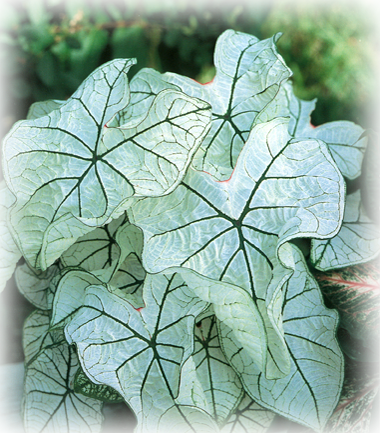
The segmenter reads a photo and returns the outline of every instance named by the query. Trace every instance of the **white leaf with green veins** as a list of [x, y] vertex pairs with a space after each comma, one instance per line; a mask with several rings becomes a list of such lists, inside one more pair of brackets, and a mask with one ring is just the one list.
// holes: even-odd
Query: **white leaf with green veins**
[[54, 328], [63, 328], [71, 318], [82, 306], [84, 302], [87, 289], [92, 286], [106, 286], [100, 279], [88, 272], [80, 269], [73, 269], [66, 272], [60, 280], [55, 293], [53, 307], [51, 322], [51, 326]]
[[284, 245], [280, 255], [288, 267], [293, 262], [294, 273], [284, 286], [283, 325], [285, 340], [290, 354], [291, 366], [290, 373], [283, 378], [271, 380], [266, 378], [253, 362], [251, 358], [231, 334], [230, 329], [219, 322], [219, 334], [221, 345], [227, 359], [239, 376], [247, 393], [259, 404], [294, 421], [316, 430], [321, 430], [328, 420], [338, 401], [342, 387], [344, 366], [343, 357], [336, 339], [336, 330], [338, 322], [338, 315], [336, 311], [327, 309], [324, 305], [321, 293], [316, 282], [308, 270], [302, 254], [293, 244]]
[[52, 308], [55, 290], [55, 286], [52, 282], [53, 278], [56, 277], [60, 270], [58, 265], [51, 265], [46, 271], [42, 271], [31, 268], [26, 262], [16, 268], [15, 275], [15, 281], [18, 289], [28, 301], [32, 303], [36, 307], [42, 310], [49, 310]]
[[[173, 407], [180, 411], [174, 400], [178, 396], [181, 371], [183, 364], [193, 353], [194, 318], [207, 307], [207, 303], [188, 294], [189, 290], [183, 280], [177, 273], [169, 277], [164, 275], [147, 275], [144, 287], [145, 308], [137, 310], [127, 301], [110, 292], [103, 286], [90, 286], [85, 289], [83, 305], [71, 318], [65, 329], [66, 337], [70, 344], [75, 343], [77, 348], [83, 370], [94, 383], [105, 384], [112, 387], [121, 394], [134, 411], [140, 420], [150, 416], [149, 408], [144, 408], [144, 395], [154, 394], [157, 405], [163, 405], [161, 413]], [[74, 288], [67, 286], [67, 294], [72, 293]], [[159, 391], [160, 398], [156, 399]]]
[[58, 335], [58, 343], [64, 340], [64, 336], [56, 333], [52, 333], [48, 332], [50, 320], [48, 312], [35, 310], [26, 319], [23, 326], [22, 341], [25, 363], [28, 363], [40, 353], [43, 348], [53, 345]]
[[48, 114], [36, 119], [18, 122], [6, 137], [4, 145], [6, 181], [18, 199], [11, 212], [11, 222], [12, 230], [24, 255], [31, 265], [45, 269], [56, 259], [80, 236], [90, 232], [90, 226], [103, 225], [119, 215], [124, 206], [128, 206], [136, 197], [157, 196], [169, 193], [182, 179], [194, 153], [199, 146], [209, 126], [211, 110], [205, 102], [192, 98], [178, 91], [166, 90], [158, 94], [143, 121], [137, 125], [118, 125], [113, 116], [128, 104], [129, 90], [126, 72], [135, 61], [129, 60], [115, 60], [99, 68], [87, 78], [67, 102]]
[[203, 388], [208, 402], [208, 406], [212, 411], [211, 415], [218, 425], [223, 425], [225, 420], [232, 414], [239, 404], [243, 396], [243, 389], [239, 379], [234, 371], [228, 363], [220, 348], [217, 332], [216, 321], [216, 317], [212, 316], [197, 323], [195, 330], [195, 346], [193, 355], [193, 359], [195, 363], [197, 376]]
[[379, 229], [367, 216], [364, 207], [362, 206], [360, 190], [359, 190], [347, 196], [344, 216], [342, 226], [338, 234], [333, 238], [326, 240], [312, 240], [311, 257], [311, 261], [316, 268], [323, 271], [350, 266], [366, 262], [377, 257], [380, 252], [380, 233]]
[[360, 176], [362, 163], [367, 144], [368, 139], [363, 128], [350, 121], [334, 121], [310, 129], [307, 136], [322, 140], [326, 143], [338, 167], [343, 175], [347, 178], [352, 180]]
[[288, 130], [290, 135], [294, 137], [308, 137], [309, 133], [312, 129], [311, 122], [311, 114], [315, 107], [317, 100], [305, 101], [298, 98], [294, 95], [292, 85], [290, 81], [287, 81], [282, 83], [279, 91], [274, 98], [256, 118], [256, 123], [266, 122], [278, 117], [290, 117]]
[[100, 227], [81, 237], [66, 251], [61, 255], [61, 261], [64, 266], [80, 267], [107, 282], [111, 279], [121, 261], [125, 258], [122, 254], [122, 246], [117, 240], [117, 234], [132, 227], [127, 220], [126, 216], [122, 215], [117, 219], [112, 221], [107, 225]]
[[287, 132], [287, 120], [276, 119], [268, 123], [255, 126], [239, 158], [231, 179], [227, 182], [217, 182], [207, 173], [191, 170], [178, 188], [172, 194], [159, 198], [146, 198], [135, 204], [128, 212], [131, 223], [140, 227], [144, 233], [143, 263], [146, 270], [153, 273], [172, 267], [182, 266], [191, 269], [204, 276], [240, 286], [249, 292], [253, 297], [265, 300], [265, 293], [272, 276], [272, 271], [277, 261], [276, 251], [278, 244], [297, 237], [328, 238], [337, 233], [343, 216], [344, 198], [344, 181], [324, 144], [314, 140], [291, 140]]
[[6, 283], [12, 276], [18, 262], [22, 255], [12, 236], [8, 226], [7, 218], [8, 210], [14, 202], [15, 198], [7, 187], [5, 182], [1, 180], [0, 185], [0, 293], [5, 287]]
[[145, 280], [146, 274], [145, 270], [142, 265], [140, 257], [135, 253], [131, 253], [124, 261], [119, 268], [110, 282], [109, 290], [126, 299], [136, 308], [144, 307], [144, 301], [142, 296], [143, 286]]
[[49, 332], [49, 315], [45, 312], [35, 311], [27, 320], [24, 327], [25, 375], [22, 408], [26, 433], [58, 432], [63, 433], [93, 433], [100, 432], [103, 416], [101, 411], [103, 403], [73, 392], [73, 378], [80, 364], [73, 348], [69, 347], [62, 332]]
[[195, 296], [197, 296], [204, 301], [212, 304], [215, 315], [227, 326], [231, 328], [237, 340], [242, 344], [261, 370], [265, 370], [267, 351], [267, 337], [263, 319], [255, 303], [249, 293], [240, 287], [224, 282], [214, 280], [201, 275], [189, 269], [179, 267], [169, 269], [168, 272], [175, 271], [179, 273]]
[[27, 115], [27, 119], [30, 120], [39, 118], [49, 114], [50, 113], [54, 110], [60, 108], [65, 102], [66, 101], [56, 100], [47, 100], [45, 101], [39, 101], [32, 104], [29, 109]]
[[226, 30], [217, 40], [214, 57], [216, 76], [210, 84], [202, 85], [189, 78], [170, 73], [165, 73], [160, 77], [156, 72], [145, 69], [140, 71], [131, 81], [131, 97], [135, 104], [139, 104], [146, 109], [149, 105], [155, 93], [162, 88], [175, 86], [189, 95], [207, 101], [212, 107], [212, 117], [211, 128], [196, 155], [192, 164], [195, 168], [207, 171], [218, 179], [225, 179], [230, 176], [240, 152], [258, 115], [276, 95], [282, 82], [291, 76], [291, 72], [286, 66], [281, 56], [277, 53], [275, 45], [279, 36], [260, 41], [256, 37], [231, 30]]
[[221, 430], [221, 433], [266, 433], [270, 426], [275, 416], [275, 413], [265, 409], [252, 400], [248, 395], [245, 395], [240, 404]]
[[284, 82], [276, 97], [265, 109], [257, 119], [263, 122], [281, 116], [290, 116], [289, 129], [289, 133], [294, 137], [314, 138], [322, 140], [327, 144], [335, 162], [343, 175], [347, 178], [352, 180], [358, 177], [361, 173], [361, 167], [368, 139], [363, 128], [353, 122], [347, 121], [335, 121], [326, 123], [316, 127], [312, 125], [310, 120], [311, 114], [315, 107], [317, 100], [305, 101], [295, 97], [291, 82]]

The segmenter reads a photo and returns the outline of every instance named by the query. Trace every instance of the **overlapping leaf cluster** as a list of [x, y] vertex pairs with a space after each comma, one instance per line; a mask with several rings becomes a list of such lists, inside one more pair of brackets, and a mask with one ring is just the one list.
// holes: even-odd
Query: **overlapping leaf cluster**
[[[14, 244], [8, 244], [14, 255], [1, 271], [9, 277], [21, 253], [27, 262], [16, 269], [16, 280], [20, 290], [38, 309], [25, 323], [26, 378], [23, 411], [28, 432], [53, 431], [99, 431], [101, 421], [101, 401], [125, 401], [137, 416], [137, 432], [265, 432], [276, 413], [316, 430], [323, 430], [339, 400], [343, 379], [343, 357], [336, 339], [338, 312], [325, 307], [319, 286], [307, 266], [325, 270], [368, 261], [379, 253], [378, 233], [361, 208], [359, 191], [345, 197], [345, 179], [357, 178], [367, 142], [362, 128], [349, 122], [334, 122], [313, 129], [309, 119], [315, 103], [296, 99], [289, 80], [291, 73], [276, 50], [277, 35], [267, 41], [229, 30], [219, 37], [215, 52], [216, 77], [206, 86], [181, 76], [142, 68], [128, 84], [127, 73], [135, 60], [113, 60], [93, 72], [67, 101], [50, 101], [33, 105], [27, 120], [16, 123], [4, 141], [4, 168], [6, 183], [1, 190], [8, 219], [2, 226]], [[311, 252], [300, 248], [300, 239], [311, 239]]]

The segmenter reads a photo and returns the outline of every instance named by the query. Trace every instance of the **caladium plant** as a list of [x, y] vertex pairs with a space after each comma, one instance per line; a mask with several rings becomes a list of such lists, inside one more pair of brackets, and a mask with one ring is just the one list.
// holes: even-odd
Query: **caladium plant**
[[151, 69], [141, 69], [129, 83], [127, 74], [135, 59], [116, 59], [95, 70], [67, 101], [50, 101], [33, 104], [26, 119], [15, 124], [3, 142], [2, 229], [8, 241], [2, 252], [1, 272], [5, 280], [11, 276], [21, 255], [25, 260], [15, 272], [18, 288], [37, 309], [25, 323], [24, 342], [26, 375], [23, 414], [27, 432], [98, 432], [101, 428], [103, 402], [125, 401], [137, 417], [136, 432], [266, 432], [276, 413], [316, 431], [323, 431], [340, 399], [344, 376], [344, 359], [337, 339], [338, 311], [327, 307], [312, 269], [325, 271], [373, 260], [380, 250], [378, 229], [365, 214], [358, 190], [346, 196], [345, 180], [359, 177], [367, 139], [363, 128], [348, 121], [334, 122], [314, 128], [309, 120], [316, 101], [301, 101], [292, 92], [291, 72], [275, 48], [279, 35], [262, 41], [253, 36], [229, 30], [220, 35], [215, 48], [215, 80], [205, 85], [172, 73], [161, 74]]

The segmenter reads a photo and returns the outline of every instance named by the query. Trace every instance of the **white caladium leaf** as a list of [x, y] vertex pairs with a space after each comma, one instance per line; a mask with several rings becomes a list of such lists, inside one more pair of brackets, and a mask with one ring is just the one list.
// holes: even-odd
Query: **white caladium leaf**
[[100, 227], [81, 237], [66, 251], [61, 255], [61, 261], [64, 266], [80, 267], [98, 277], [107, 283], [110, 280], [116, 271], [118, 266], [125, 258], [122, 252], [123, 246], [118, 242], [120, 233], [126, 230], [131, 226], [127, 220], [125, 213], [117, 219], [112, 221], [107, 225]]
[[338, 233], [343, 215], [344, 201], [344, 181], [323, 142], [312, 140], [293, 140], [288, 136], [286, 119], [279, 118], [267, 123], [255, 125], [239, 158], [232, 176], [228, 182], [218, 182], [207, 173], [190, 170], [183, 183], [172, 193], [159, 199], [147, 198], [136, 203], [128, 212], [131, 223], [140, 227], [144, 233], [143, 263], [148, 272], [160, 272], [170, 267], [180, 266], [191, 269], [204, 276], [243, 287], [255, 298], [265, 299], [265, 293], [272, 276], [272, 270], [277, 261], [276, 251], [278, 244], [297, 237], [328, 238]]
[[225, 424], [220, 433], [266, 433], [272, 422], [275, 416], [274, 412], [269, 411], [260, 406], [256, 403], [247, 395], [245, 395], [238, 407]]
[[[196, 316], [207, 307], [207, 303], [191, 295], [182, 278], [177, 273], [169, 277], [164, 275], [148, 275], [145, 280], [144, 291], [145, 307], [137, 311], [130, 303], [110, 292], [103, 286], [90, 286], [85, 289], [83, 305], [71, 319], [65, 329], [66, 337], [70, 344], [76, 343], [82, 367], [86, 374], [94, 383], [109, 385], [121, 394], [139, 418], [149, 417], [150, 408], [143, 408], [144, 395], [155, 394], [160, 383], [162, 387], [160, 394], [163, 400], [158, 403], [155, 395], [155, 402], [165, 406], [163, 413], [175, 404], [174, 400], [178, 396], [181, 367], [193, 352], [194, 321]], [[66, 285], [67, 294], [73, 293], [73, 287]]]
[[6, 185], [4, 181], [0, 181], [0, 186], [0, 293], [5, 287], [6, 283], [12, 276], [15, 270], [17, 263], [22, 255], [12, 236], [8, 227], [7, 218], [8, 209], [11, 207], [14, 202], [15, 198]]
[[227, 359], [239, 376], [246, 391], [257, 403], [290, 419], [316, 430], [321, 430], [328, 420], [339, 399], [343, 380], [343, 358], [335, 336], [338, 319], [337, 311], [328, 309], [324, 306], [321, 293], [316, 282], [308, 270], [302, 254], [293, 244], [285, 244], [282, 251], [282, 259], [288, 266], [293, 262], [294, 273], [284, 286], [283, 325], [285, 340], [291, 356], [291, 369], [288, 375], [279, 379], [268, 380], [252, 361], [250, 357], [231, 335], [231, 331], [220, 321], [219, 326], [219, 334], [221, 345]]
[[88, 272], [78, 269], [73, 269], [66, 272], [60, 280], [55, 293], [51, 323], [52, 328], [62, 328], [70, 320], [72, 315], [76, 313], [84, 303], [86, 290], [91, 286], [104, 286], [103, 282], [95, 276]]
[[279, 116], [290, 116], [289, 129], [289, 133], [295, 137], [306, 137], [320, 139], [326, 143], [335, 161], [343, 176], [351, 180], [357, 178], [361, 173], [361, 168], [368, 140], [363, 128], [353, 122], [347, 121], [334, 121], [315, 127], [311, 123], [310, 118], [316, 104], [316, 99], [309, 101], [305, 101], [295, 97], [291, 82], [284, 82], [276, 97], [260, 116], [260, 121], [270, 120]]
[[361, 201], [361, 194], [360, 190], [348, 195], [346, 199], [346, 204], [342, 226], [338, 234], [332, 238], [327, 240], [312, 240], [311, 257], [312, 264], [318, 269], [324, 271], [353, 265], [367, 262], [377, 257], [380, 252], [380, 230], [367, 216]]
[[[126, 73], [134, 60], [115, 60], [101, 67], [91, 74], [67, 102], [47, 115], [36, 119], [17, 122], [5, 139], [5, 174], [8, 185], [17, 197], [17, 201], [11, 212], [12, 229], [26, 259], [35, 267], [45, 269], [57, 258], [79, 237], [89, 232], [89, 226], [103, 225], [113, 217], [119, 216], [123, 208], [131, 203], [131, 197], [158, 196], [170, 192], [183, 177], [194, 153], [199, 146], [209, 126], [210, 112], [208, 104], [177, 91], [166, 90], [158, 94], [144, 120], [138, 125], [117, 125], [114, 115], [129, 102], [129, 90]], [[30, 163], [33, 158], [33, 171]]]
[[50, 310], [52, 307], [56, 287], [52, 280], [57, 276], [60, 271], [60, 267], [57, 265], [52, 265], [45, 271], [38, 270], [31, 268], [26, 262], [16, 268], [15, 275], [15, 279], [18, 290], [24, 295], [26, 299], [39, 309], [44, 310]]
[[349, 179], [356, 179], [361, 173], [361, 167], [367, 145], [368, 139], [363, 128], [350, 121], [334, 121], [310, 129], [307, 136], [323, 140], [327, 144], [334, 159], [343, 176]]
[[[69, 100], [46, 115], [16, 123], [4, 140], [4, 176], [10, 189], [17, 196], [17, 202], [12, 209], [11, 218], [12, 229], [23, 254], [34, 268], [39, 266], [39, 256], [45, 233], [51, 224], [65, 214], [77, 216], [101, 216], [106, 212], [101, 201], [104, 196], [98, 180], [97, 149], [106, 123], [116, 112], [125, 107], [129, 100], [129, 90], [126, 73], [135, 62], [131, 60], [116, 60], [100, 67], [87, 78]], [[94, 199], [100, 191], [99, 199]], [[46, 264], [42, 262], [42, 267], [47, 268]]]
[[311, 124], [311, 114], [316, 105], [317, 99], [314, 99], [310, 101], [305, 101], [298, 98], [294, 95], [292, 83], [289, 80], [282, 83], [278, 92], [274, 98], [256, 118], [256, 123], [266, 122], [278, 117], [289, 117], [289, 121], [288, 130], [290, 135], [294, 137], [309, 137], [310, 131], [314, 128]]
[[46, 347], [53, 345], [56, 340], [59, 343], [65, 340], [63, 334], [55, 334], [48, 332], [50, 319], [48, 312], [36, 310], [25, 320], [23, 328], [22, 341], [23, 346], [25, 363], [28, 363], [32, 360]]
[[194, 158], [193, 166], [210, 173], [218, 179], [225, 179], [229, 177], [235, 165], [238, 156], [258, 115], [276, 95], [282, 82], [291, 76], [291, 72], [286, 66], [281, 56], [277, 53], [275, 45], [280, 35], [276, 35], [272, 38], [260, 41], [256, 37], [231, 30], [226, 30], [217, 40], [214, 57], [216, 76], [209, 84], [203, 85], [183, 76], [170, 73], [163, 74], [160, 82], [159, 74], [145, 69], [136, 74], [131, 83], [132, 98], [135, 104], [139, 104], [146, 109], [152, 99], [152, 95], [160, 89], [166, 86], [175, 86], [193, 97], [197, 97], [210, 103], [212, 107], [212, 121], [210, 130]]
[[79, 366], [79, 362], [74, 350], [70, 348], [61, 332], [49, 332], [49, 313], [36, 311], [26, 321], [24, 329], [24, 347], [26, 355], [23, 406], [24, 427], [27, 433], [53, 432], [72, 433], [93, 433], [100, 432], [103, 418], [101, 411], [103, 402], [75, 393], [72, 387], [74, 376]]
[[243, 389], [239, 379], [234, 371], [227, 362], [220, 348], [217, 332], [216, 321], [216, 317], [212, 316], [197, 323], [195, 330], [195, 344], [193, 357], [196, 367], [196, 374], [203, 388], [208, 402], [208, 406], [212, 411], [211, 415], [218, 425], [223, 425], [225, 420], [232, 414], [239, 404], [243, 396]]
[[144, 280], [145, 282], [146, 272], [142, 265], [140, 257], [136, 253], [131, 253], [122, 264], [110, 282], [110, 291], [116, 293], [120, 296], [124, 297], [136, 308], [142, 308], [145, 304], [142, 295]]
[[249, 293], [240, 287], [227, 283], [214, 280], [203, 276], [191, 270], [184, 268], [172, 268], [167, 271], [170, 272], [177, 271], [185, 281], [191, 291], [202, 300], [208, 303], [212, 304], [215, 315], [227, 326], [231, 328], [237, 340], [242, 344], [261, 370], [265, 370], [267, 350], [267, 338], [263, 320], [257, 307]]
[[63, 104], [64, 106], [65, 101], [55, 100], [49, 100], [45, 101], [39, 101], [32, 104], [29, 109], [27, 115], [27, 119], [30, 120], [39, 118], [49, 114], [50, 113], [54, 110], [60, 108]]

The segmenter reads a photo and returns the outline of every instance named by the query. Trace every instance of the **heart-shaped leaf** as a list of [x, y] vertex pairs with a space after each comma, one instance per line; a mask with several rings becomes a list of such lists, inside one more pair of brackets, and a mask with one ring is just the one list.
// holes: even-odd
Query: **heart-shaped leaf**
[[11, 225], [13, 233], [24, 255], [33, 267], [47, 268], [56, 259], [79, 237], [89, 232], [92, 226], [101, 225], [118, 216], [124, 207], [131, 203], [131, 197], [155, 196], [170, 193], [182, 179], [194, 153], [199, 146], [209, 126], [210, 118], [209, 106], [204, 102], [190, 97], [178, 91], [166, 90], [157, 95], [149, 111], [139, 125], [118, 125], [113, 116], [128, 104], [129, 90], [126, 73], [134, 62], [129, 60], [115, 60], [101, 67], [91, 74], [67, 102], [46, 115], [32, 120], [21, 121], [15, 125], [5, 139], [5, 176], [10, 189], [18, 199], [11, 212]]
[[361, 198], [360, 189], [354, 193], [347, 195], [346, 204], [342, 226], [338, 234], [333, 238], [326, 240], [312, 240], [311, 257], [312, 264], [318, 269], [324, 271], [362, 263], [369, 261], [377, 257], [380, 252], [380, 233], [379, 229], [367, 216], [361, 202]]
[[222, 348], [228, 360], [239, 376], [247, 393], [258, 403], [292, 420], [317, 430], [323, 428], [339, 400], [343, 379], [343, 358], [335, 337], [338, 320], [337, 312], [326, 308], [323, 303], [322, 297], [316, 282], [308, 270], [302, 254], [294, 245], [288, 244], [284, 246], [281, 254], [288, 265], [293, 262], [294, 273], [284, 286], [283, 325], [285, 339], [290, 355], [291, 363], [290, 374], [279, 379], [268, 380], [252, 361], [250, 357], [231, 335], [230, 330], [220, 321], [219, 326], [219, 334]]
[[[193, 351], [194, 318], [208, 305], [199, 299], [189, 296], [187, 287], [179, 275], [175, 274], [169, 277], [162, 275], [147, 275], [144, 287], [144, 299], [146, 307], [137, 311], [130, 303], [110, 292], [103, 286], [86, 286], [82, 305], [71, 318], [67, 317], [68, 324], [65, 329], [66, 337], [70, 343], [76, 344], [83, 369], [88, 377], [95, 383], [111, 386], [126, 400], [139, 418], [149, 415], [150, 408], [143, 409], [144, 394], [156, 392], [158, 380], [162, 385], [164, 398], [170, 408], [179, 391], [180, 372], [184, 362], [189, 358]], [[73, 292], [73, 285], [65, 285], [68, 294]], [[70, 311], [76, 310], [74, 305]]]
[[193, 166], [210, 173], [218, 179], [225, 179], [229, 177], [235, 165], [238, 156], [258, 115], [276, 95], [282, 82], [291, 76], [291, 72], [286, 66], [281, 56], [277, 53], [275, 45], [280, 35], [276, 35], [272, 38], [260, 41], [253, 36], [227, 29], [218, 39], [215, 48], [214, 61], [217, 74], [211, 83], [203, 85], [185, 77], [175, 74], [167, 73], [161, 76], [154, 71], [143, 69], [131, 80], [131, 86], [133, 105], [140, 105], [146, 109], [150, 105], [154, 93], [165, 87], [176, 87], [188, 94], [206, 101], [212, 105], [212, 121], [210, 130], [194, 158]]
[[265, 293], [272, 276], [272, 271], [277, 261], [276, 252], [278, 245], [297, 237], [327, 238], [337, 233], [343, 216], [344, 182], [324, 144], [314, 140], [299, 141], [290, 139], [287, 130], [287, 121], [282, 118], [255, 126], [239, 158], [232, 176], [228, 182], [218, 182], [205, 172], [190, 171], [180, 186], [171, 194], [161, 198], [147, 198], [135, 204], [128, 212], [130, 221], [144, 231], [143, 263], [148, 272], [160, 272], [167, 268], [179, 266], [189, 268], [206, 277], [231, 283], [243, 287], [255, 298], [265, 299]]
[[57, 331], [49, 332], [49, 317], [48, 313], [36, 311], [27, 320], [24, 327], [25, 370], [23, 406], [24, 425], [27, 433], [57, 432], [68, 433], [78, 432], [89, 433], [100, 432], [103, 417], [101, 412], [102, 402], [75, 393], [73, 389], [73, 379], [79, 365], [75, 351], [69, 347], [62, 333]]

